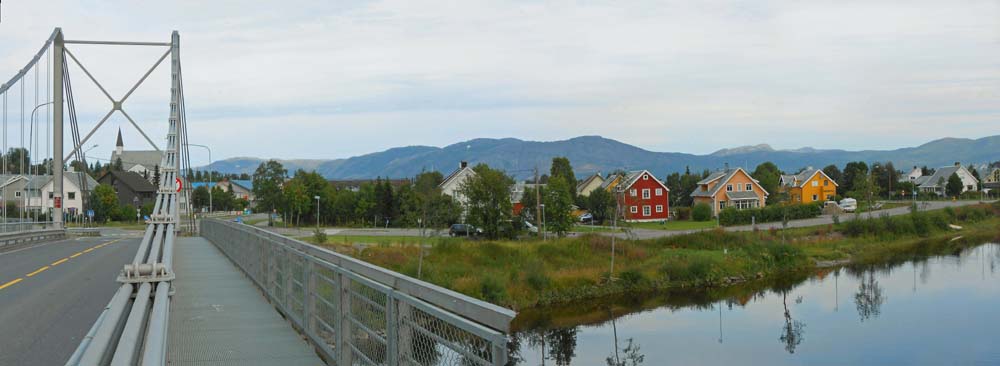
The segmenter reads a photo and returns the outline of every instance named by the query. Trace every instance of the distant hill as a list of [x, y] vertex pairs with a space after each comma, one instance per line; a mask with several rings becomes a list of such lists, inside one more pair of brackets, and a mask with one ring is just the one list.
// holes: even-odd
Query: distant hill
[[[944, 138], [915, 147], [892, 150], [847, 151], [843, 150], [820, 150], [807, 147], [791, 150], [776, 150], [765, 144], [723, 149], [707, 155], [700, 155], [672, 152], [653, 152], [614, 140], [596, 136], [583, 136], [561, 141], [537, 142], [511, 138], [497, 139], [475, 139], [443, 147], [417, 146], [400, 147], [345, 159], [321, 160], [277, 159], [291, 172], [298, 169], [315, 170], [329, 179], [365, 179], [379, 177], [404, 178], [413, 176], [424, 170], [436, 170], [446, 174], [455, 169], [462, 159], [472, 164], [483, 163], [502, 169], [519, 178], [530, 177], [536, 165], [541, 173], [548, 172], [552, 156], [565, 156], [569, 158], [577, 175], [582, 177], [597, 172], [607, 173], [619, 169], [629, 170], [646, 169], [661, 177], [688, 167], [693, 171], [718, 169], [725, 165], [753, 167], [764, 161], [772, 161], [785, 171], [794, 171], [807, 166], [821, 167], [831, 164], [842, 166], [850, 161], [891, 161], [900, 169], [916, 165], [934, 167], [950, 165], [957, 161], [964, 163], [981, 163], [1000, 160], [1000, 135], [974, 139]], [[264, 159], [241, 157], [214, 162], [207, 168], [228, 173], [252, 173]]]

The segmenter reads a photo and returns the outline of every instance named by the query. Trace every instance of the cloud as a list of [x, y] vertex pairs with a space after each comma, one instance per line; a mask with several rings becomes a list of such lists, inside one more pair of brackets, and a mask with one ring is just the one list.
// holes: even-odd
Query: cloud
[[[172, 29], [180, 30], [191, 141], [211, 144], [217, 157], [248, 155], [299, 158], [345, 157], [401, 145], [444, 145], [476, 137], [516, 137], [543, 141], [596, 133], [653, 150], [703, 153], [737, 145], [769, 143], [777, 148], [812, 146], [820, 148], [881, 149], [915, 145], [943, 136], [976, 137], [1000, 133], [1000, 109], [995, 107], [1000, 90], [1000, 5], [993, 1], [839, 2], [745, 1], [680, 2], [474, 1], [411, 2], [399, 1], [293, 1], [271, 2], [217, 1], [142, 2], [89, 0], [5, 3], [0, 31], [0, 70], [15, 73], [55, 26], [62, 26], [69, 39], [167, 40]], [[151, 51], [78, 49], [94, 72], [110, 79], [121, 73], [125, 89], [159, 55]], [[129, 103], [130, 113], [159, 137], [164, 132], [168, 77], [162, 68]], [[74, 72], [83, 129], [102, 116], [108, 104], [96, 90], [83, 91], [88, 80]], [[113, 148], [113, 128], [94, 135], [102, 157]], [[128, 143], [142, 141], [125, 123]]]

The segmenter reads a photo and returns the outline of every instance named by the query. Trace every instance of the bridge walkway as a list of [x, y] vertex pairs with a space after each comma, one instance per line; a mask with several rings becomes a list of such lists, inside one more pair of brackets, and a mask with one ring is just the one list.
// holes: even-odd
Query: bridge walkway
[[202, 237], [180, 237], [176, 240], [173, 269], [177, 276], [173, 283], [176, 292], [170, 305], [168, 350], [167, 360], [170, 365], [288, 365], [325, 365], [313, 349], [271, 305], [249, 278], [214, 245]]

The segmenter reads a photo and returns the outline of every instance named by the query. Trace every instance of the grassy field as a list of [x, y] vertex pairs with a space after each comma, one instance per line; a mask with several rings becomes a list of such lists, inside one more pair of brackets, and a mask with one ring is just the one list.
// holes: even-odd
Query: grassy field
[[631, 223], [627, 224], [632, 228], [674, 231], [696, 230], [700, 230], [716, 228], [718, 226], [715, 220], [705, 221], [682, 221], [673, 220], [660, 223], [662, 222], [651, 222]]
[[[592, 235], [545, 241], [467, 241], [449, 238], [428, 239], [431, 247], [424, 250], [422, 266], [418, 237], [329, 237], [324, 245], [341, 252], [414, 277], [418, 277], [417, 268], [421, 267], [419, 278], [481, 299], [517, 309], [550, 304], [564, 304], [577, 300], [668, 288], [725, 285], [787, 272], [812, 269], [820, 265], [875, 262], [915, 253], [948, 252], [956, 246], [977, 244], [987, 240], [995, 240], [1000, 233], [1000, 205], [980, 205], [951, 210], [943, 210], [886, 218], [879, 218], [808, 228], [751, 232], [730, 232], [714, 230], [649, 240], [615, 240], [615, 270], [611, 276], [611, 237]], [[964, 225], [958, 233], [947, 228], [948, 223]], [[355, 241], [378, 244], [358, 248], [354, 246]], [[950, 241], [959, 234], [965, 239]]]

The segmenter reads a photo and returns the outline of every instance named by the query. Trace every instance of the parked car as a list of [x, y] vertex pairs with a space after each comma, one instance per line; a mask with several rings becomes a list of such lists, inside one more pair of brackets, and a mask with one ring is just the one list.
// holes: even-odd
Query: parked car
[[582, 222], [588, 222], [593, 220], [593, 215], [590, 213], [585, 213], [579, 216], [579, 221]]
[[844, 198], [839, 202], [839, 206], [846, 212], [855, 212], [857, 209], [857, 200], [852, 198]]
[[532, 224], [531, 222], [527, 221], [523, 221], [525, 228], [528, 232], [533, 234], [537, 234], [539, 231], [538, 227]]
[[467, 224], [453, 224], [449, 229], [449, 235], [453, 237], [460, 236], [477, 236], [482, 233], [482, 230], [471, 225]]

